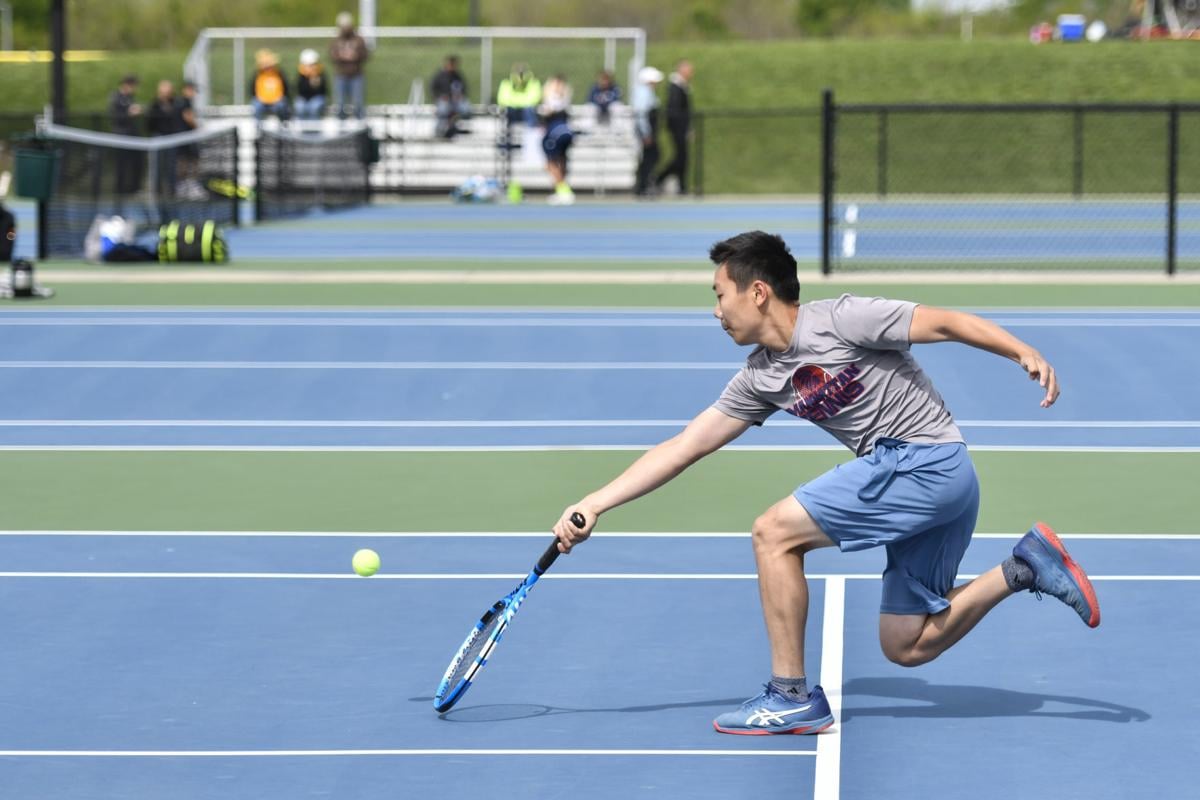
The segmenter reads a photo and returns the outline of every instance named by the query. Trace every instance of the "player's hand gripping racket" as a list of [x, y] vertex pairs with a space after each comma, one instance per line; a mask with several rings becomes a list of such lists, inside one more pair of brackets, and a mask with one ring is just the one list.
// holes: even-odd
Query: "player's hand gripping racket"
[[[510, 593], [491, 606], [476, 624], [451, 661], [435, 694], [433, 702], [435, 710], [440, 713], [450, 710], [463, 696], [474, 680], [479, 671], [483, 667], [531, 588], [556, 560], [559, 555], [557, 538], [542, 555], [528, 576]], [[585, 527], [586, 519], [576, 511], [571, 517], [572, 524], [579, 528]]]

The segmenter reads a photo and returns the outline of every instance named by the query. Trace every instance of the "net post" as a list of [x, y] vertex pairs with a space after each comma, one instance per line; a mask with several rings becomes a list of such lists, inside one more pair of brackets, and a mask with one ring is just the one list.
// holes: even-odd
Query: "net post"
[[693, 115], [694, 142], [693, 167], [694, 172], [693, 179], [693, 193], [698, 199], [704, 195], [703, 183], [704, 173], [703, 167], [704, 159], [704, 124], [705, 116], [703, 112], [698, 112]]
[[37, 244], [38, 260], [43, 261], [47, 259], [49, 251], [49, 246], [48, 203], [44, 200], [38, 200], [37, 205], [37, 225], [38, 229]]
[[1176, 271], [1177, 241], [1178, 155], [1179, 107], [1177, 103], [1173, 103], [1169, 106], [1168, 119], [1168, 162], [1167, 191], [1168, 195], [1167, 226], [1167, 251], [1166, 274], [1171, 277]]
[[821, 141], [821, 211], [822, 215], [821, 226], [821, 273], [827, 276], [832, 273], [831, 252], [833, 229], [833, 192], [834, 174], [833, 165], [834, 105], [833, 90], [825, 89], [822, 94], [821, 122], [822, 126]]

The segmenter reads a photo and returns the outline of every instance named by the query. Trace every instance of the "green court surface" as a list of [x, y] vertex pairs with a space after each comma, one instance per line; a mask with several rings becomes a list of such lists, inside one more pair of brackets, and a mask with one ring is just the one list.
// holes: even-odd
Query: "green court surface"
[[[619, 472], [639, 455], [635, 450], [612, 451], [486, 452], [334, 452], [112, 451], [6, 452], [0, 462], [0, 481], [9, 497], [21, 499], [0, 506], [0, 530], [270, 530], [371, 531], [548, 530], [563, 507]], [[1195, 532], [1194, 500], [1198, 459], [1194, 453], [1062, 452], [984, 452], [974, 454], [983, 490], [979, 531], [1016, 533], [1043, 517], [1064, 532], [1171, 534]], [[748, 531], [756, 515], [800, 484], [850, 457], [841, 451], [725, 451], [709, 457], [657, 492], [606, 515], [603, 526], [611, 530]]]
[[[707, 307], [712, 301], [707, 269], [700, 267], [686, 284], [565, 284], [469, 283], [424, 284], [394, 283], [250, 283], [161, 283], [139, 284], [108, 282], [98, 269], [95, 283], [55, 283], [53, 269], [43, 271], [41, 281], [56, 290], [56, 296], [40, 306], [114, 305], [119, 306], [171, 305], [391, 306], [648, 307]], [[845, 292], [863, 295], [902, 298], [934, 305], [976, 307], [1200, 307], [1200, 283], [1172, 283], [1166, 280], [1146, 286], [1115, 283], [1069, 283], [989, 284], [982, 276], [979, 283], [964, 284], [862, 283], [802, 276], [801, 300], [835, 297]], [[261, 269], [260, 265], [243, 264], [239, 269]]]

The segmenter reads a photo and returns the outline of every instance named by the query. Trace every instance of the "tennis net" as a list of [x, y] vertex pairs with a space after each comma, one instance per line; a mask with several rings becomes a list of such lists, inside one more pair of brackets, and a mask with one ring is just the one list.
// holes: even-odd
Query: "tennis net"
[[372, 142], [366, 129], [330, 136], [313, 133], [296, 133], [263, 129], [257, 141], [255, 215], [257, 222], [301, 215], [317, 209], [333, 210], [365, 205], [370, 201], [370, 183], [369, 176]]
[[39, 129], [39, 134], [57, 154], [57, 174], [52, 194], [46, 205], [45, 250], [50, 257], [78, 257], [83, 255], [86, 235], [96, 217], [118, 215], [139, 227], [156, 227], [171, 219], [192, 222], [212, 220], [222, 224], [238, 224], [237, 161], [237, 132], [232, 126], [149, 138], [101, 133], [45, 123]]

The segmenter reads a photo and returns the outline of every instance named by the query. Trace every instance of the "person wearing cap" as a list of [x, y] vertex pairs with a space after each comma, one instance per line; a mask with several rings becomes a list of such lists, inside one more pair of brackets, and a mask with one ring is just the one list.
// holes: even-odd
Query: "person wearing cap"
[[319, 120], [326, 105], [327, 85], [319, 55], [316, 50], [308, 48], [301, 51], [299, 59], [297, 82], [297, 97], [295, 101], [296, 118], [300, 120]]
[[658, 138], [659, 120], [659, 102], [656, 92], [657, 85], [662, 82], [664, 76], [661, 71], [651, 66], [647, 66], [638, 71], [637, 82], [632, 94], [632, 106], [634, 113], [636, 131], [641, 143], [641, 155], [638, 166], [634, 191], [637, 196], [651, 196], [654, 192], [653, 174], [659, 158]]
[[282, 121], [287, 120], [290, 114], [290, 95], [286, 79], [279, 67], [279, 56], [272, 51], [264, 48], [257, 51], [255, 55], [256, 73], [250, 84], [251, 103], [256, 121], [261, 121], [267, 114], [274, 114]]
[[[140, 80], [136, 75], [130, 74], [123, 77], [117, 90], [111, 95], [108, 108], [111, 128], [113, 133], [128, 136], [139, 136], [138, 120], [144, 112], [134, 95]], [[140, 187], [143, 171], [142, 167], [143, 159], [142, 154], [133, 150], [119, 149], [115, 151], [116, 191], [120, 194], [128, 194], [137, 191]]]
[[349, 105], [352, 104], [355, 117], [360, 120], [365, 117], [365, 89], [364, 66], [370, 55], [365, 40], [357, 33], [352, 14], [344, 11], [337, 15], [336, 21], [338, 33], [330, 45], [329, 54], [335, 72], [333, 104], [336, 108], [338, 119], [345, 120], [349, 113]]

